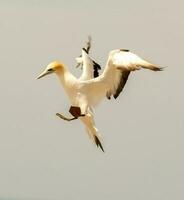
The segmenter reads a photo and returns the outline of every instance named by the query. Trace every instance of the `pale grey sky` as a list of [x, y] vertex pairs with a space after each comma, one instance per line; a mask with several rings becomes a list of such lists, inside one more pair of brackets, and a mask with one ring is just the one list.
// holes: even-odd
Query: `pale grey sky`
[[[135, 200], [184, 200], [184, 195], [184, 99], [183, 89], [184, 81], [183, 56], [184, 22], [183, 1], [154, 0], [126, 1], [118, 0], [108, 1], [86, 1], [82, 0], [76, 1], [42, 1], [0, 0], [0, 59], [1, 63], [0, 84], [1, 95], [0, 156], [0, 200], [8, 199], [35, 200], [45, 199], [52, 200], [91, 200], [95, 199], [106, 200], [118, 199]], [[82, 124], [78, 121], [68, 123], [55, 118], [55, 112], [67, 112], [70, 105], [58, 81], [54, 75], [38, 81], [35, 78], [49, 62], [58, 59], [64, 62], [74, 74], [79, 74], [79, 70], [74, 68], [75, 64], [74, 58], [79, 55], [89, 33], [93, 37], [92, 56], [104, 67], [109, 50], [116, 48], [126, 48], [151, 61], [162, 66], [167, 66], [164, 72], [158, 73], [143, 70], [132, 74], [129, 79], [124, 91], [117, 100], [105, 101], [96, 109], [96, 124], [103, 138], [103, 143], [106, 150], [105, 155], [92, 144], [87, 135]]]

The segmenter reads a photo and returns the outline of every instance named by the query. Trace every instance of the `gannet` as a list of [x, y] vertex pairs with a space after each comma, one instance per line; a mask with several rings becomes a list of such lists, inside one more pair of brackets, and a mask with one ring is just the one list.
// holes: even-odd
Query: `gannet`
[[[66, 93], [69, 98], [71, 105], [69, 112], [73, 115], [73, 118], [69, 119], [58, 113], [56, 115], [61, 118], [70, 121], [76, 119], [80, 119], [84, 124], [87, 132], [92, 140], [96, 143], [97, 147], [100, 147], [102, 151], [104, 151], [97, 128], [96, 128], [94, 120], [93, 108], [97, 105], [106, 97], [109, 99], [112, 97], [117, 98], [123, 89], [127, 81], [130, 72], [138, 70], [142, 68], [147, 69], [154, 71], [162, 71], [162, 68], [159, 67], [144, 60], [137, 55], [125, 49], [118, 49], [110, 51], [105, 68], [102, 74], [95, 78], [77, 78], [69, 72], [68, 68], [62, 63], [58, 61], [51, 62], [41, 74], [37, 78], [39, 79], [51, 73], [55, 73], [59, 79]], [[89, 56], [83, 48], [82, 53], [84, 57], [84, 61], [89, 59]], [[88, 76], [90, 72], [83, 68], [83, 77]], [[84, 62], [83, 65], [89, 65]]]

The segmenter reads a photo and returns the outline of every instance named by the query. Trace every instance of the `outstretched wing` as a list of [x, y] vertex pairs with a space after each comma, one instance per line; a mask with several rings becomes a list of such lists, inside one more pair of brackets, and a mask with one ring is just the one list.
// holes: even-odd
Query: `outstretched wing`
[[83, 80], [87, 80], [98, 77], [99, 76], [99, 72], [97, 72], [101, 69], [100, 65], [90, 58], [86, 50], [86, 49], [83, 48], [82, 51], [82, 69], [83, 71], [81, 77], [78, 79]]
[[[92, 101], [97, 102], [99, 102], [102, 98], [101, 94], [103, 93], [103, 96], [106, 96], [109, 100], [112, 96], [116, 99], [119, 95], [123, 89], [126, 83], [131, 71], [133, 71], [138, 70], [142, 68], [149, 69], [155, 71], [161, 71], [162, 69], [153, 64], [150, 63], [142, 59], [138, 56], [136, 54], [132, 53], [127, 50], [123, 49], [117, 49], [119, 50], [114, 50], [109, 53], [109, 55], [107, 63], [103, 73], [98, 77], [97, 78], [86, 81], [86, 89], [90, 95], [89, 99], [96, 99]], [[101, 96], [98, 98], [96, 96]]]
[[91, 43], [92, 39], [91, 36], [88, 36], [88, 42], [86, 43], [86, 47], [85, 48], [87, 53], [89, 54], [89, 52], [91, 48]]
[[[89, 54], [89, 52], [91, 48], [91, 36], [88, 36], [88, 41], [86, 42], [86, 46], [84, 48], [87, 54]], [[79, 57], [76, 57], [77, 67], [76, 65], [77, 69], [80, 65], [82, 68], [83, 63], [83, 59], [81, 54]]]
[[101, 69], [100, 65], [90, 58], [89, 53], [89, 52], [91, 48], [91, 38], [92, 37], [88, 36], [88, 42], [86, 43], [86, 47], [82, 49], [82, 54], [78, 57], [76, 59], [77, 64], [78, 62], [77, 67], [81, 66], [82, 70], [83, 70], [82, 74], [80, 78], [80, 80], [87, 80], [98, 77], [99, 76], [99, 72], [97, 72]]
[[149, 69], [155, 71], [161, 71], [162, 69], [153, 64], [150, 63], [144, 60], [135, 54], [130, 52], [129, 50], [123, 49], [117, 49], [119, 50], [114, 50], [110, 52], [106, 67], [102, 75], [104, 78], [108, 80], [109, 84], [109, 88], [106, 94], [106, 95], [109, 100], [112, 94], [114, 98], [117, 98], [123, 89], [126, 83], [130, 73], [132, 71], [138, 70], [142, 68]]
[[104, 78], [108, 79], [109, 81], [109, 88], [106, 95], [109, 100], [112, 94], [115, 99], [119, 96], [119, 95], [123, 89], [126, 83], [131, 71], [133, 71], [138, 70], [142, 68], [149, 69], [155, 71], [160, 71], [163, 69], [159, 67], [144, 60], [135, 54], [130, 52], [129, 50], [123, 49], [117, 49], [119, 50], [114, 50], [110, 52], [106, 67], [103, 74]]

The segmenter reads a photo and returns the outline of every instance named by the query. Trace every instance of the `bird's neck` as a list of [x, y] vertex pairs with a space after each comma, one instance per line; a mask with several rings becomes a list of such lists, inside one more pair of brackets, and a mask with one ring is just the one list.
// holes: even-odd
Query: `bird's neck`
[[76, 80], [76, 78], [71, 74], [67, 68], [61, 68], [63, 69], [58, 69], [56, 72], [57, 77], [58, 75], [59, 80], [63, 86], [65, 88], [70, 85], [70, 84]]

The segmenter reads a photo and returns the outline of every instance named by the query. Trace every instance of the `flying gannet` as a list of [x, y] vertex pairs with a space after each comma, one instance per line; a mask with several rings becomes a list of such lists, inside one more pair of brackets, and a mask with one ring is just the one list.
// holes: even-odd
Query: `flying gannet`
[[81, 77], [77, 78], [73, 75], [72, 75], [64, 64], [58, 61], [51, 62], [41, 74], [37, 78], [39, 79], [51, 73], [55, 73], [59, 79], [66, 93], [69, 98], [71, 105], [69, 112], [73, 115], [73, 118], [69, 119], [58, 113], [56, 115], [61, 118], [65, 120], [70, 121], [78, 118], [83, 122], [88, 133], [90, 137], [102, 151], [104, 151], [103, 147], [101, 143], [97, 128], [95, 127], [94, 116], [92, 109], [95, 106], [99, 103], [106, 97], [109, 99], [112, 97], [117, 98], [123, 89], [127, 81], [130, 72], [143, 68], [155, 71], [161, 71], [161, 68], [144, 60], [135, 54], [125, 49], [118, 49], [110, 51], [107, 61], [106, 66], [102, 74], [96, 78], [92, 78], [92, 70], [88, 67], [89, 56], [85, 49], [82, 49], [83, 63], [83, 72]]

